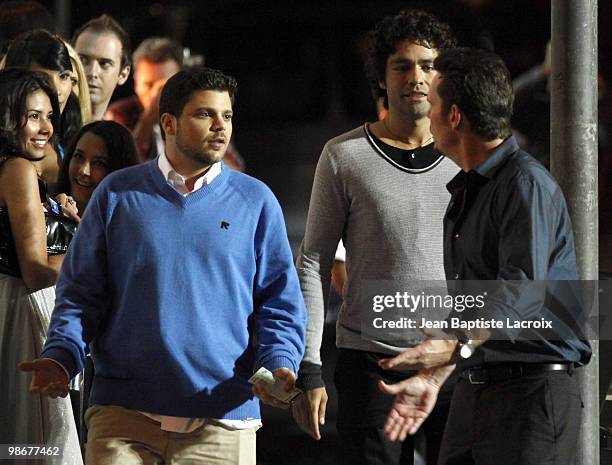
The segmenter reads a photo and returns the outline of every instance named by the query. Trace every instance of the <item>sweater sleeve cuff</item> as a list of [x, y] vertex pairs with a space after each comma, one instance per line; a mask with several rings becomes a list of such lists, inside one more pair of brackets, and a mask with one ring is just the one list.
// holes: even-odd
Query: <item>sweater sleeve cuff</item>
[[296, 383], [297, 387], [305, 391], [311, 390], [317, 388], [325, 387], [325, 385], [322, 376], [322, 372], [321, 365], [317, 365], [309, 362], [303, 362], [300, 366], [299, 375]]
[[60, 365], [66, 370], [71, 380], [80, 370], [77, 366], [74, 359], [72, 354], [69, 350], [58, 347], [52, 347], [44, 350], [40, 356], [40, 358], [47, 358], [52, 360], [56, 362]]
[[264, 362], [262, 364], [265, 368], [272, 372], [279, 368], [287, 368], [291, 370], [295, 373], [297, 373], [297, 368], [294, 361], [290, 358], [282, 355], [278, 355], [268, 359]]
[[66, 368], [66, 367], [56, 360], [55, 360], [51, 358], [41, 358], [41, 360], [49, 360], [56, 364], [57, 366], [61, 368], [64, 373], [65, 373], [69, 381], [71, 377]]

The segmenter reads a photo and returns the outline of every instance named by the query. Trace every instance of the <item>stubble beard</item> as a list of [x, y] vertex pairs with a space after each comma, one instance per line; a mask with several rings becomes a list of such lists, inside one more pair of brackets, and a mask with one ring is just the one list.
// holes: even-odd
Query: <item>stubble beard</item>
[[423, 118], [428, 117], [430, 105], [427, 101], [422, 103], [418, 103], [413, 105], [405, 105], [402, 112], [405, 116], [413, 120], [418, 120]]
[[206, 166], [209, 166], [222, 160], [228, 147], [221, 151], [208, 151], [202, 148], [198, 149], [184, 144], [183, 141], [177, 138], [176, 143], [178, 150], [191, 160]]
[[89, 95], [91, 104], [97, 106], [105, 104], [109, 105], [112, 95], [108, 95], [104, 92], [104, 88], [102, 87], [98, 87], [98, 92], [92, 94], [91, 91]]
[[428, 101], [415, 103], [409, 102], [400, 97], [399, 99], [389, 100], [389, 111], [394, 110], [404, 118], [411, 121], [416, 121], [429, 116], [430, 103]]

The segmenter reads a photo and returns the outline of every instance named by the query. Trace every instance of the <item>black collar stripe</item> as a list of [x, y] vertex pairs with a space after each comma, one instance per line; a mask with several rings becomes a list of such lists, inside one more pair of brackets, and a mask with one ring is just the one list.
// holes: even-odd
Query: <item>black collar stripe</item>
[[370, 131], [368, 123], [364, 123], [364, 130], [368, 139], [370, 143], [377, 152], [388, 162], [395, 167], [405, 172], [416, 174], [423, 173], [431, 170], [437, 166], [445, 158], [442, 154], [434, 161], [428, 166], [424, 168], [409, 168], [402, 165], [398, 163], [388, 156], [382, 148], [377, 144], [372, 135]]

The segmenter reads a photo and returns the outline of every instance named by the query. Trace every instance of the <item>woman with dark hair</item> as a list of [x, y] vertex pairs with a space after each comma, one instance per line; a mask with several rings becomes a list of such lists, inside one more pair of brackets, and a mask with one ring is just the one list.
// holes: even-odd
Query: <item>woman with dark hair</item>
[[91, 123], [83, 127], [76, 136], [73, 143], [66, 156], [60, 173], [59, 186], [59, 191], [70, 193], [74, 198], [80, 213], [84, 212], [94, 190], [104, 177], [115, 170], [138, 164], [138, 154], [132, 134], [126, 127], [113, 121], [102, 120]]
[[48, 145], [47, 155], [55, 155], [46, 158], [42, 175], [51, 192], [56, 192], [56, 185], [61, 160], [65, 147], [71, 143], [74, 136], [82, 125], [81, 113], [78, 100], [72, 97], [72, 74], [73, 70], [69, 52], [61, 39], [45, 30], [40, 29], [21, 34], [14, 39], [10, 46], [4, 59], [4, 67], [21, 67], [43, 72], [50, 77], [56, 89], [61, 115], [60, 125], [56, 129], [56, 133], [59, 137], [55, 146]]
[[[54, 285], [70, 238], [70, 226], [55, 203], [47, 197], [44, 183], [40, 178], [40, 167], [46, 156], [47, 146], [53, 143], [54, 125], [58, 123], [59, 107], [56, 91], [45, 74], [21, 69], [0, 70], [0, 377], [2, 385], [0, 392], [0, 440], [6, 444], [37, 444], [58, 448], [59, 455], [48, 458], [45, 463], [83, 465], [70, 400], [65, 398], [51, 398], [29, 392], [29, 376], [16, 368], [19, 363], [37, 356], [42, 350], [55, 298]], [[68, 210], [73, 200], [68, 198]]]
[[[79, 131], [67, 153], [62, 165], [58, 186], [61, 193], [57, 197], [61, 204], [67, 192], [73, 196], [81, 216], [85, 211], [93, 192], [104, 177], [114, 171], [138, 164], [139, 160], [135, 142], [131, 132], [125, 126], [113, 121], [101, 120], [86, 125]], [[89, 393], [94, 372], [94, 366], [88, 356], [85, 370], [84, 385], [81, 389], [81, 398], [84, 403], [81, 407], [85, 410], [88, 403]], [[76, 397], [75, 391], [70, 390], [71, 396]]]

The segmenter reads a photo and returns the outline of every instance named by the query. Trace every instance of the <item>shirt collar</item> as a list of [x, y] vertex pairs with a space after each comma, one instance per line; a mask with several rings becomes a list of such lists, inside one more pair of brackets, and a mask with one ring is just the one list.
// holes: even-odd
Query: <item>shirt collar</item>
[[467, 173], [462, 170], [447, 184], [447, 189], [451, 194], [463, 188], [469, 183], [483, 184], [488, 180], [494, 178], [497, 173], [501, 170], [509, 158], [520, 149], [514, 136], [510, 136], [495, 149], [492, 154]]
[[162, 151], [158, 158], [158, 166], [168, 184], [180, 193], [185, 196], [203, 187], [208, 185], [220, 174], [222, 169], [220, 161], [213, 164], [205, 174], [196, 180], [193, 191], [188, 190], [185, 183], [186, 178], [184, 177], [174, 170], [165, 153]]
[[518, 144], [514, 136], [510, 136], [501, 144], [497, 147], [491, 155], [476, 166], [473, 170], [477, 172], [477, 173], [490, 179], [494, 177], [501, 168], [503, 167], [510, 156], [519, 150]]

